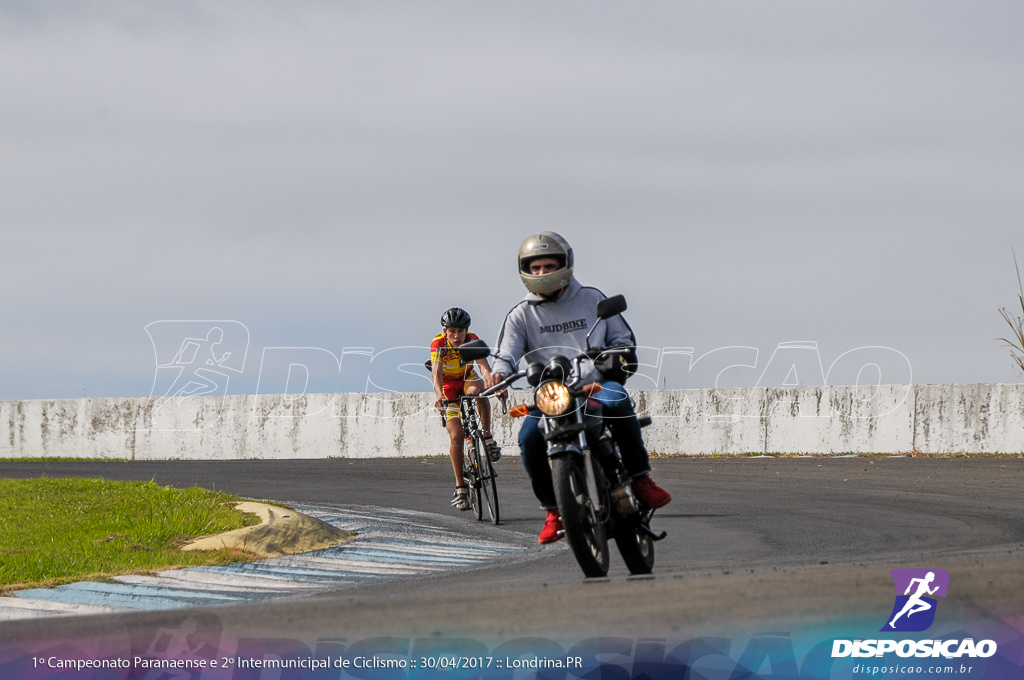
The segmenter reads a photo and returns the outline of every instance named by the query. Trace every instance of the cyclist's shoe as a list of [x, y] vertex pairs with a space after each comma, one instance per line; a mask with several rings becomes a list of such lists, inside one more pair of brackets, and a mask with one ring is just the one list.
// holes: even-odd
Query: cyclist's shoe
[[638, 500], [651, 509], [656, 509], [668, 504], [671, 500], [670, 494], [661, 487], [647, 474], [641, 477], [634, 479], [632, 483], [632, 489]]
[[489, 459], [492, 463], [500, 460], [502, 455], [501, 447], [495, 442], [492, 436], [486, 436], [484, 439], [484, 444], [487, 455]]
[[546, 544], [555, 542], [561, 539], [564, 534], [564, 527], [559, 512], [548, 510], [544, 526], [538, 538], [539, 544]]
[[468, 487], [464, 486], [461, 486], [456, 488], [452, 498], [451, 505], [461, 511], [465, 511], [470, 509], [470, 505], [468, 493]]

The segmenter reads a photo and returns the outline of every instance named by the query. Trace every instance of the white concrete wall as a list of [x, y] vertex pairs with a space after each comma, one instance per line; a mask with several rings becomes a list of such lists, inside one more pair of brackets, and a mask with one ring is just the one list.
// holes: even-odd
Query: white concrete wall
[[[178, 399], [104, 398], [0, 402], [0, 458], [52, 457], [139, 459], [208, 459], [421, 456], [447, 453], [447, 440], [429, 393], [382, 394], [342, 394], [200, 397]], [[654, 419], [644, 435], [652, 451], [669, 454], [806, 453], [893, 453], [917, 451], [923, 453], [1024, 453], [1024, 385], [991, 385], [886, 385], [878, 387], [809, 387], [712, 390], [647, 390], [633, 392], [638, 412]], [[498, 417], [494, 433], [507, 452], [515, 455], [518, 423]], [[516, 392], [512, 401], [522, 401], [529, 393]]]

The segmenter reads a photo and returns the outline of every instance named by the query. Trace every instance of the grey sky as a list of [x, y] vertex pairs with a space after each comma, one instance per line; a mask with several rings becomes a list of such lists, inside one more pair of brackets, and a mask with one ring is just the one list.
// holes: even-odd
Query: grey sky
[[[580, 281], [629, 298], [628, 320], [647, 348], [692, 347], [695, 358], [732, 345], [756, 349], [755, 366], [730, 371], [729, 386], [754, 386], [780, 342], [815, 342], [824, 369], [851, 349], [879, 345], [905, 357], [913, 373], [882, 365], [883, 382], [1005, 382], [1021, 380], [996, 337], [1007, 334], [997, 308], [1017, 303], [1011, 245], [1024, 255], [1024, 119], [1022, 7], [1018, 2], [524, 2], [0, 2], [0, 269], [3, 285], [0, 399], [147, 395], [157, 364], [146, 326], [162, 320], [234, 320], [249, 329], [247, 362], [231, 391], [256, 390], [265, 347], [312, 347], [339, 355], [344, 347], [426, 346], [445, 307], [458, 304], [473, 313], [475, 331], [492, 343], [504, 314], [524, 293], [513, 264], [517, 246], [532, 231], [559, 230], [575, 247]], [[651, 380], [670, 387], [706, 387], [726, 365], [710, 358], [692, 370], [668, 367]], [[428, 390], [425, 372], [386, 387]], [[334, 376], [314, 376], [310, 390], [331, 390]], [[829, 382], [857, 380], [848, 369]]]

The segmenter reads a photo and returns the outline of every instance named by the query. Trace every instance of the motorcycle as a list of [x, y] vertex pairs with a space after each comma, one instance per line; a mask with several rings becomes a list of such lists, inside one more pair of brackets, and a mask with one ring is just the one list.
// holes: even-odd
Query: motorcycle
[[[540, 428], [546, 440], [556, 497], [564, 528], [564, 536], [586, 577], [605, 577], [609, 568], [609, 536], [613, 539], [624, 562], [632, 574], [650, 574], [654, 565], [654, 543], [667, 535], [653, 532], [650, 525], [654, 510], [642, 505], [634, 495], [621, 455], [601, 410], [601, 404], [592, 397], [602, 389], [598, 382], [583, 384], [580, 370], [584, 360], [613, 361], [632, 352], [631, 347], [591, 348], [590, 338], [596, 328], [596, 323], [586, 337], [586, 350], [571, 359], [558, 355], [546, 362], [533, 362], [517, 373], [515, 379], [525, 377], [534, 391], [534, 406], [541, 414]], [[626, 308], [625, 297], [619, 295], [599, 301], [597, 308], [598, 323], [622, 313]], [[488, 356], [491, 352], [483, 341], [474, 341], [460, 347], [464, 362]], [[514, 417], [527, 415], [529, 407], [519, 406], [508, 412]], [[639, 418], [642, 427], [650, 424], [650, 418]]]

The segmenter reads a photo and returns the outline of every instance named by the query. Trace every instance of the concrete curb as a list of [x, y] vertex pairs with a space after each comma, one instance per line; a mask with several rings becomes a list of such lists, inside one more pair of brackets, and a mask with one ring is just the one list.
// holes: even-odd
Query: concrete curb
[[235, 506], [238, 510], [258, 515], [261, 519], [260, 524], [230, 531], [222, 534], [197, 539], [183, 546], [183, 550], [203, 550], [234, 549], [253, 554], [262, 559], [307, 552], [340, 544], [353, 539], [356, 533], [339, 529], [323, 521], [286, 508], [255, 502], [243, 502]]

